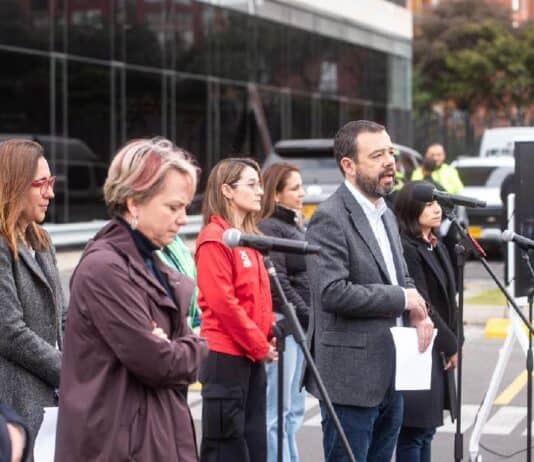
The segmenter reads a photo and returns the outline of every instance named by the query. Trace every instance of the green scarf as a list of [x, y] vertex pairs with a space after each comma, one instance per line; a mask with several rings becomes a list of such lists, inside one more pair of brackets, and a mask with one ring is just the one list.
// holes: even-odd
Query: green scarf
[[[161, 250], [157, 251], [158, 256], [170, 267], [191, 278], [196, 282], [197, 278], [197, 272], [194, 259], [190, 250], [182, 239], [177, 235], [173, 242]], [[187, 321], [190, 327], [194, 328], [200, 326], [200, 309], [198, 303], [198, 287], [195, 286], [188, 313]]]

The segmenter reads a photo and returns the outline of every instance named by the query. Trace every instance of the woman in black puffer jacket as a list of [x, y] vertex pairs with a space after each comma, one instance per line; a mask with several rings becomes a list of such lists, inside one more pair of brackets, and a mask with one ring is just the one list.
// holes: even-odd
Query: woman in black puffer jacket
[[[297, 167], [288, 163], [277, 163], [270, 166], [263, 174], [264, 190], [262, 217], [258, 227], [264, 234], [280, 238], [304, 240], [304, 231], [301, 225], [301, 215], [304, 193], [301, 176]], [[304, 414], [305, 392], [300, 390], [300, 381], [304, 359], [299, 347], [292, 336], [287, 336], [284, 354], [284, 461], [298, 462], [298, 451], [296, 443], [296, 433], [302, 422]], [[305, 257], [301, 255], [273, 252], [270, 255], [287, 298], [294, 305], [298, 319], [304, 330], [307, 329], [309, 312], [310, 296]], [[278, 363], [267, 364], [267, 420], [268, 462], [277, 461], [277, 385]], [[279, 298], [273, 290], [273, 308], [277, 313], [277, 320], [282, 318]]]

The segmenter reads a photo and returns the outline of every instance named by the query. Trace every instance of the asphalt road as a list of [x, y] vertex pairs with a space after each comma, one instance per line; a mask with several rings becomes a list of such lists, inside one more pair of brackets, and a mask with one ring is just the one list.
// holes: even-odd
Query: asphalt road
[[[490, 277], [485, 269], [481, 263], [475, 260], [471, 260], [466, 262], [465, 269], [464, 271], [466, 280], [475, 279], [486, 280], [490, 286], [493, 286], [491, 282]], [[495, 272], [498, 277], [502, 280], [504, 276], [504, 262], [500, 259], [489, 259], [488, 263], [491, 269]]]
[[[464, 424], [464, 451], [462, 460], [469, 461], [468, 445], [476, 413], [487, 389], [497, 358], [499, 349], [504, 341], [484, 339], [482, 327], [467, 327], [466, 332], [466, 341], [464, 350], [463, 405], [462, 420]], [[526, 392], [524, 386], [507, 404], [492, 407], [491, 414], [480, 442], [486, 448], [507, 455], [526, 449]], [[301, 462], [323, 462], [322, 438], [319, 409], [316, 400], [310, 397], [307, 401], [307, 409], [303, 426], [298, 435], [298, 441]], [[451, 424], [447, 413], [444, 418], [446, 425], [439, 430], [434, 439], [432, 455], [432, 461], [439, 462], [454, 461], [454, 436], [455, 426]], [[506, 388], [524, 369], [524, 355], [517, 346], [513, 351], [500, 390]], [[201, 413], [201, 399], [198, 392], [192, 392], [189, 399], [199, 433], [198, 425]], [[481, 448], [482, 461], [505, 460]], [[525, 460], [527, 454], [523, 452], [506, 460], [514, 461]], [[355, 393], [357, 393], [357, 384], [354, 384]]]

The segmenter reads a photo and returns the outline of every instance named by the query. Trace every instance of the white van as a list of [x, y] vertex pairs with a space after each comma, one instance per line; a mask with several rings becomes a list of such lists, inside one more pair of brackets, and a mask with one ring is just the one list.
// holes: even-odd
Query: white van
[[517, 141], [534, 141], [534, 127], [503, 127], [499, 128], [486, 129], [482, 136], [479, 153], [479, 157], [489, 157], [514, 154], [514, 143]]

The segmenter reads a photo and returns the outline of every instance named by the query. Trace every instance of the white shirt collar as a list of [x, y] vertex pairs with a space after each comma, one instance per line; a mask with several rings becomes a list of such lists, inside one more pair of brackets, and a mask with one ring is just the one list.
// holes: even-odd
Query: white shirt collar
[[376, 203], [371, 202], [368, 198], [361, 193], [347, 178], [344, 183], [359, 204], [366, 212], [366, 214], [370, 213], [374, 215], [382, 216], [387, 209], [387, 205], [384, 198], [380, 197]]

